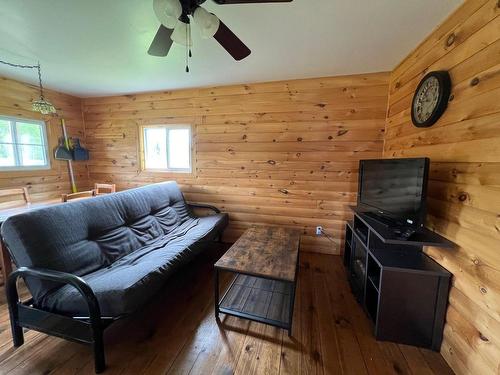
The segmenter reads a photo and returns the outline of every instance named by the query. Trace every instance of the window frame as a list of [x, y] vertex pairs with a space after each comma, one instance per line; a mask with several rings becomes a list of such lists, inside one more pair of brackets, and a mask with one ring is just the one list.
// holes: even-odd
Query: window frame
[[[146, 125], [140, 125], [139, 128], [140, 150], [140, 154], [141, 170], [145, 172], [158, 173], [169, 173], [192, 174], [194, 169], [193, 164], [193, 128], [192, 124], [150, 124]], [[153, 129], [155, 128], [167, 129], [166, 140], [167, 164], [167, 168], [146, 168], [146, 129]], [[172, 168], [168, 167], [170, 158], [169, 135], [169, 130], [173, 129], [187, 129], [189, 132], [189, 168]]]
[[[13, 143], [0, 142], [0, 144], [12, 144], [14, 151], [14, 158], [16, 165], [12, 166], [0, 166], [0, 172], [16, 171], [47, 170], [51, 169], [51, 159], [49, 151], [49, 143], [47, 123], [43, 120], [26, 118], [11, 116], [0, 115], [0, 120], [8, 121], [10, 124]], [[17, 137], [17, 128], [16, 123], [19, 122], [31, 123], [40, 125], [42, 129], [42, 144], [27, 144], [19, 143]], [[21, 154], [20, 147], [21, 145], [38, 146], [43, 146], [46, 164], [37, 166], [35, 165], [21, 165]]]

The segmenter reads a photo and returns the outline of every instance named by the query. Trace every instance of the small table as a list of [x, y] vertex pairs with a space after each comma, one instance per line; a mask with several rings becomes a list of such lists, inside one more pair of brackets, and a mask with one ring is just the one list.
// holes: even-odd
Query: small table
[[[287, 329], [290, 336], [291, 334], [295, 295], [297, 279], [300, 236], [300, 230], [277, 227], [255, 227], [247, 230], [215, 264], [215, 313], [217, 320], [220, 313], [231, 315]], [[219, 301], [219, 271], [226, 271], [234, 273], [235, 277]]]

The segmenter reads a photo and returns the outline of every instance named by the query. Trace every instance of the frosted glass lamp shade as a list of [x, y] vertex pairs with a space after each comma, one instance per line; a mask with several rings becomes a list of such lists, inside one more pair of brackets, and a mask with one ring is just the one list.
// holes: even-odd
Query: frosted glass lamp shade
[[172, 29], [177, 25], [178, 19], [182, 13], [182, 6], [179, 0], [154, 0], [153, 5], [154, 11], [159, 21], [166, 27]]
[[202, 37], [206, 39], [213, 37], [217, 31], [219, 27], [219, 19], [214, 15], [201, 7], [197, 7], [193, 15], [193, 19], [197, 26], [200, 31]]
[[44, 115], [50, 114], [54, 114], [57, 112], [55, 107], [49, 102], [42, 97], [39, 98], [41, 99], [32, 102], [32, 109], [34, 112], [38, 112]]
[[176, 43], [186, 46], [186, 45], [191, 47], [192, 43], [191, 34], [187, 24], [183, 22], [179, 21], [175, 27], [175, 28], [171, 35], [171, 39]]

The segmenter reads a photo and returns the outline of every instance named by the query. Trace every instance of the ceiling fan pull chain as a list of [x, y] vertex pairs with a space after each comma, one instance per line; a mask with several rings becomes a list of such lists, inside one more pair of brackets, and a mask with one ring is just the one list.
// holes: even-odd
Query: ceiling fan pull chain
[[189, 73], [189, 54], [190, 50], [189, 41], [189, 33], [190, 25], [188, 22], [186, 29], [186, 70], [185, 68], [186, 73]]
[[[189, 36], [188, 34], [189, 40], [189, 41], [193, 40], [190, 38], [192, 38], [191, 31], [191, 23], [189, 23], [188, 26], [188, 30]], [[189, 56], [191, 59], [192, 55], [191, 44], [190, 46], [189, 44]]]

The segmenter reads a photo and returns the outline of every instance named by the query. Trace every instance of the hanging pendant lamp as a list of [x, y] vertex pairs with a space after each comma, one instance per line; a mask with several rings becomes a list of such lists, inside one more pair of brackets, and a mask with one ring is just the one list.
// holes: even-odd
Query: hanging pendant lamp
[[52, 104], [44, 98], [42, 81], [41, 76], [41, 71], [40, 64], [37, 65], [37, 66], [39, 82], [40, 96], [39, 100], [34, 100], [32, 103], [32, 110], [36, 112], [38, 112], [44, 115], [53, 114], [57, 113], [56, 109], [53, 104]]
[[41, 74], [41, 70], [40, 63], [36, 65], [24, 65], [11, 63], [6, 61], [0, 60], [0, 63], [6, 65], [13, 67], [27, 69], [37, 69], [40, 94], [39, 100], [33, 100], [32, 105], [32, 111], [40, 113], [44, 115], [53, 114], [57, 112], [53, 104], [46, 100], [44, 96], [43, 89]]

